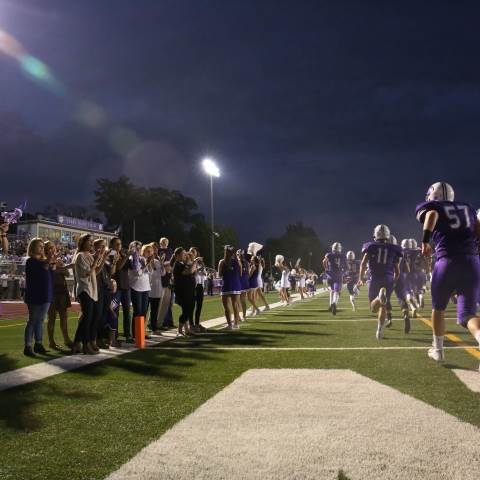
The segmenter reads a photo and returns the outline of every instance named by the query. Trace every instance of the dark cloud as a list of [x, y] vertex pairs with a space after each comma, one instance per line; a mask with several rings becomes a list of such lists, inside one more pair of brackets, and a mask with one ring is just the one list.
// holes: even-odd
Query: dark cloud
[[480, 68], [477, 61], [478, 29], [476, 20], [480, 9], [475, 2], [427, 2], [211, 1], [45, 0], [40, 10], [36, 1], [25, 0], [20, 8], [11, 1], [4, 9], [2, 28], [16, 36], [34, 55], [46, 62], [67, 90], [58, 96], [25, 78], [13, 61], [0, 57], [0, 91], [7, 93], [0, 109], [19, 113], [26, 124], [14, 143], [0, 132], [0, 158], [10, 181], [2, 186], [2, 196], [12, 200], [26, 191], [36, 206], [51, 202], [91, 202], [95, 177], [128, 174], [138, 183], [178, 188], [196, 198], [201, 208], [208, 213], [208, 182], [198, 168], [198, 160], [207, 153], [217, 158], [224, 174], [215, 185], [218, 221], [236, 226], [244, 241], [280, 234], [286, 223], [300, 220], [312, 224], [325, 241], [342, 240], [352, 249], [368, 238], [375, 223], [387, 222], [399, 238], [419, 233], [412, 213], [430, 183], [442, 179], [453, 183], [459, 196], [478, 204], [476, 181], [479, 172]]

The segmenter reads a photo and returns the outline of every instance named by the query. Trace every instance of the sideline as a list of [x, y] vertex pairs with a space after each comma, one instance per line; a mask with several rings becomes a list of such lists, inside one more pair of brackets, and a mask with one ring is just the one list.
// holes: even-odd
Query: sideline
[[[139, 349], [134, 346], [125, 345], [120, 348], [101, 349], [99, 354], [95, 355], [85, 355], [81, 354], [69, 355], [38, 363], [6, 372], [0, 373], [0, 392], [16, 387], [45, 379], [55, 375], [78, 369], [90, 365], [133, 352]], [[146, 340], [146, 347], [153, 347], [165, 342], [176, 339], [176, 329], [166, 331], [163, 335], [153, 335], [151, 340]], [[212, 328], [227, 324], [226, 323], [225, 317], [217, 317], [200, 323], [206, 328]], [[300, 294], [295, 294], [291, 296], [293, 304], [300, 301]], [[283, 305], [280, 301], [270, 305], [271, 309], [277, 308]], [[326, 291], [322, 288], [318, 288], [314, 296], [318, 296]], [[312, 300], [316, 297], [311, 297], [306, 300]], [[266, 307], [260, 307], [262, 311]]]

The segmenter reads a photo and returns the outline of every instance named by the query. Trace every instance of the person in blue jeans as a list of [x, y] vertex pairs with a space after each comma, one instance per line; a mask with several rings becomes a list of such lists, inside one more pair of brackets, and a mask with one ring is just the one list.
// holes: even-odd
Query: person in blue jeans
[[[35, 353], [46, 354], [47, 352], [42, 343], [43, 333], [43, 324], [50, 305], [53, 300], [53, 271], [55, 267], [55, 256], [56, 252], [54, 244], [49, 241], [46, 249], [44, 243], [41, 238], [34, 238], [29, 242], [27, 253], [28, 257], [25, 268], [26, 281], [25, 302], [27, 305], [29, 314], [24, 334], [24, 355], [31, 357], [35, 357]], [[32, 350], [32, 341], [35, 337], [35, 343]]]

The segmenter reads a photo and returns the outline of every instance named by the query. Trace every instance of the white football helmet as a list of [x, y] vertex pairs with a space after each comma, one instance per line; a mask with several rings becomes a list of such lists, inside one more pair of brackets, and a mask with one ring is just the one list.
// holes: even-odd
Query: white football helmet
[[355, 253], [352, 251], [348, 251], [346, 254], [346, 259], [351, 261], [355, 260]]
[[445, 182], [436, 182], [430, 186], [427, 192], [426, 197], [426, 201], [454, 201], [454, 191], [451, 185]]
[[392, 233], [390, 236], [390, 243], [394, 245], [397, 245], [398, 243], [397, 239]]
[[409, 247], [409, 240], [407, 239], [403, 239], [401, 242], [401, 247], [404, 249], [408, 249]]
[[279, 267], [283, 264], [284, 260], [284, 256], [282, 255], [276, 255], [275, 260], [275, 266]]
[[390, 231], [389, 227], [383, 224], [380, 224], [375, 227], [373, 236], [375, 240], [388, 240], [390, 237]]
[[341, 243], [337, 242], [336, 242], [334, 243], [333, 243], [331, 248], [333, 253], [341, 253], [342, 251], [342, 247]]
[[415, 249], [416, 249], [418, 245], [416, 240], [414, 239], [409, 239], [410, 244], [410, 248]]

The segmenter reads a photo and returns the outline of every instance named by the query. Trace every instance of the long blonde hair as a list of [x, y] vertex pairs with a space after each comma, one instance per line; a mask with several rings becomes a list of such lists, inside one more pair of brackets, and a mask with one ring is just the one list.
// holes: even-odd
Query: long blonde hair
[[[35, 237], [29, 242], [27, 250], [27, 256], [30, 257], [34, 257], [35, 254], [34, 251], [37, 245], [37, 244], [41, 243], [44, 244], [44, 243], [43, 239], [39, 237]], [[41, 254], [41, 258], [43, 259], [45, 258], [44, 249]]]

